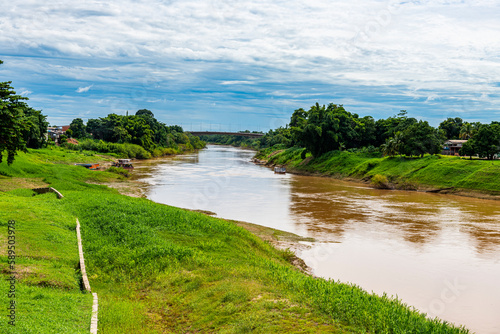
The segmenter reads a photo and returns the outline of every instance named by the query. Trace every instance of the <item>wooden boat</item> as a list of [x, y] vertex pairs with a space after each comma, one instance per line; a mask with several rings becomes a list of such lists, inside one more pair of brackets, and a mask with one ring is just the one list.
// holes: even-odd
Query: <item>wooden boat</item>
[[126, 169], [134, 169], [134, 168], [130, 160], [131, 159], [119, 159], [118, 162], [115, 162], [111, 165], [114, 167], [118, 167]]
[[278, 174], [286, 174], [286, 167], [278, 167], [278, 166], [274, 168], [274, 172]]
[[93, 170], [98, 170], [99, 168], [99, 164], [97, 163], [77, 163], [74, 165], [81, 166], [82, 166], [88, 169]]

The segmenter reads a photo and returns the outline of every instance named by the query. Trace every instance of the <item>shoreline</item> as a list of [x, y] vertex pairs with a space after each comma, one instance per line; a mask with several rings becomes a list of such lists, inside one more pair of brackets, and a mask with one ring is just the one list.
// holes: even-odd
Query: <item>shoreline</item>
[[[324, 177], [360, 184], [377, 189], [397, 190], [413, 192], [434, 193], [448, 195], [498, 201], [500, 199], [500, 195], [493, 194], [490, 192], [464, 188], [452, 187], [448, 185], [437, 186], [421, 183], [417, 181], [408, 186], [397, 182], [389, 182], [386, 188], [378, 188], [372, 185], [368, 176], [361, 177], [345, 176], [339, 172], [335, 173], [333, 169], [328, 171], [328, 173], [317, 171], [310, 171], [297, 168], [291, 165], [293, 158], [283, 163], [275, 163], [271, 158], [276, 155], [283, 152], [283, 150], [278, 150], [270, 153], [265, 156], [265, 159], [258, 159], [256, 154], [253, 160], [254, 164], [263, 165], [270, 168], [277, 166], [285, 166], [287, 169], [287, 173], [303, 176]], [[310, 162], [310, 156], [297, 165], [302, 166]]]
[[[302, 272], [309, 275], [313, 276], [313, 270], [304, 261], [304, 260], [296, 255], [296, 250], [303, 249], [311, 247], [300, 242], [315, 242], [315, 238], [305, 237], [292, 233], [276, 229], [253, 223], [228, 219], [221, 217], [214, 217], [229, 222], [241, 227], [260, 238], [264, 241], [269, 243], [276, 248], [285, 251], [290, 250], [293, 254], [288, 254], [289, 262]], [[145, 182], [134, 180], [125, 180], [121, 181], [117, 181], [98, 184], [107, 186], [116, 190], [122, 195], [139, 198], [147, 198], [142, 188], [136, 189], [135, 186], [139, 184], [146, 184]], [[152, 201], [155, 203], [177, 208], [188, 211], [195, 212], [213, 217], [217, 214], [211, 211], [190, 209], [178, 207]]]
[[[295, 254], [297, 250], [311, 247], [301, 242], [313, 242], [317, 241], [313, 238], [301, 236], [293, 233], [280, 230], [253, 223], [223, 218], [224, 217], [216, 217], [216, 213], [212, 211], [191, 209], [176, 207], [183, 210], [199, 213], [229, 222], [241, 227], [260, 238], [264, 241], [269, 243], [276, 248], [285, 251], [289, 250], [292, 254], [288, 254], [289, 262], [302, 272], [309, 275], [314, 276], [313, 271], [304, 261]], [[138, 180], [138, 176], [133, 175], [122, 180], [116, 180], [112, 182], [98, 183], [116, 190], [121, 194], [130, 197], [143, 198], [148, 199], [143, 189], [149, 185], [146, 182]], [[152, 161], [157, 161], [162, 158], [156, 158], [152, 159], [141, 160], [141, 162]], [[175, 207], [175, 206], [152, 201], [155, 203]]]
[[[389, 188], [383, 188], [383, 190], [391, 191], [391, 190], [411, 192], [430, 193], [465, 197], [499, 201], [500, 199], [500, 195], [495, 195], [478, 192], [472, 190], [458, 189], [452, 187], [442, 188], [438, 188], [420, 183], [418, 189], [412, 189], [396, 188], [397, 184], [393, 184], [393, 187]], [[354, 183], [361, 184], [374, 189], [381, 189], [371, 186], [370, 182], [355, 178], [349, 177], [335, 176], [319, 173], [313, 173], [292, 168], [289, 171], [287, 168], [287, 173], [302, 176], [321, 177], [334, 179]], [[269, 167], [274, 167], [275, 165], [271, 164], [266, 166]]]

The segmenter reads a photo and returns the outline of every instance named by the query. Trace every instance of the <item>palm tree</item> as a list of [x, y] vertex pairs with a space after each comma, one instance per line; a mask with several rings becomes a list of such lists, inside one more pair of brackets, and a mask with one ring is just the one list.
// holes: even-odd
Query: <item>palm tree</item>
[[473, 137], [475, 130], [472, 124], [468, 122], [467, 122], [463, 124], [460, 130], [459, 137], [460, 139], [464, 139], [467, 140]]
[[392, 138], [387, 139], [385, 143], [381, 145], [382, 152], [384, 156], [388, 156], [392, 157], [397, 154], [398, 151], [397, 151], [395, 143], [394, 138], [390, 137]]
[[396, 132], [394, 138], [392, 139], [393, 141], [394, 148], [395, 152], [401, 156], [401, 150], [404, 144], [403, 137], [403, 135], [400, 131]]

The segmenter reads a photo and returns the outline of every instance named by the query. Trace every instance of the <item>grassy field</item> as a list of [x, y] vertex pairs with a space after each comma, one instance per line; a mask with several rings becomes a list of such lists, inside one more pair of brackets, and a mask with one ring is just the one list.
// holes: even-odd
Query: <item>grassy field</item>
[[409, 190], [451, 188], [448, 192], [462, 193], [467, 192], [473, 192], [479, 194], [496, 196], [500, 195], [500, 160], [472, 160], [455, 157], [436, 155], [428, 155], [423, 158], [389, 157], [381, 157], [377, 154], [361, 153], [353, 153], [345, 151], [331, 151], [313, 160], [309, 155], [305, 159], [301, 159], [302, 148], [291, 148], [286, 150], [276, 151], [269, 149], [260, 153], [259, 158], [268, 160], [271, 164], [287, 165], [289, 170], [293, 172], [316, 174], [341, 178], [348, 178], [369, 181], [376, 175], [382, 175], [387, 179], [390, 187]]
[[[15, 332], [7, 323], [5, 312], [1, 316], [0, 333], [88, 333], [91, 309], [91, 294], [81, 292], [75, 228], [76, 217], [80, 220], [88, 275], [93, 291], [99, 293], [99, 333], [293, 333], [468, 333], [466, 329], [454, 327], [437, 319], [432, 320], [392, 298], [370, 294], [355, 286], [308, 276], [290, 264], [294, 256], [288, 251], [279, 250], [235, 223], [152, 202], [146, 199], [122, 196], [117, 191], [95, 183], [120, 181], [124, 176], [104, 171], [91, 171], [71, 165], [72, 161], [91, 162], [104, 158], [54, 149], [20, 154], [12, 166], [0, 163], [0, 240], [7, 240], [7, 220], [16, 220], [17, 278], [16, 290], [17, 314]], [[64, 198], [58, 200], [53, 193], [34, 196], [30, 188], [34, 185], [48, 184], [63, 193]], [[0, 298], [2, 305], [8, 305], [6, 280], [2, 278]], [[1, 266], [3, 278], [8, 277], [9, 271], [5, 259]], [[2, 242], [0, 253], [6, 259], [6, 243]]]

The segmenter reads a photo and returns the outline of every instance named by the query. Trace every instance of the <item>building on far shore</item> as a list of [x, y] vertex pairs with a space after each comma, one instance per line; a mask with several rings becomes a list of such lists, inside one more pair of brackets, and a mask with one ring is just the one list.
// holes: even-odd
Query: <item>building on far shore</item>
[[69, 129], [70, 125], [67, 125], [63, 126], [52, 126], [47, 128], [47, 131], [48, 137], [52, 139], [57, 144], [59, 143], [59, 139], [61, 135], [65, 134], [65, 132]]
[[442, 152], [443, 155], [452, 155], [457, 156], [459, 155], [459, 151], [467, 140], [447, 140], [444, 144]]

